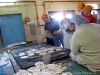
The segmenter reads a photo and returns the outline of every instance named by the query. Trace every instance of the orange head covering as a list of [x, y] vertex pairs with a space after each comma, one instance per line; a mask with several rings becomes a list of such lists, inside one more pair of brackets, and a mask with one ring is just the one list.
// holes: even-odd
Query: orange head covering
[[84, 8], [84, 10], [91, 11], [93, 10], [93, 7], [90, 5], [86, 5]]
[[85, 5], [83, 2], [80, 2], [77, 7], [78, 8], [83, 9]]
[[66, 12], [66, 10], [62, 10], [61, 13], [65, 15], [66, 15], [67, 10]]
[[43, 13], [41, 17], [42, 19], [47, 17], [48, 15], [44, 13], [44, 15]]

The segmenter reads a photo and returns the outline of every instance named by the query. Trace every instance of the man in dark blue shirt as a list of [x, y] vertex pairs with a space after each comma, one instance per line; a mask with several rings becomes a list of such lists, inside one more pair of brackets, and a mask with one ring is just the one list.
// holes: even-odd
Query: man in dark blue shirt
[[50, 18], [46, 15], [48, 14], [42, 14], [41, 19], [42, 17], [42, 19], [45, 23], [44, 27], [45, 33], [44, 37], [41, 39], [41, 42], [45, 39], [48, 34], [48, 32], [52, 32], [50, 33], [52, 34], [55, 45], [55, 46], [59, 46], [59, 48], [61, 43], [63, 47], [64, 46], [63, 43], [63, 33], [58, 31], [59, 29], [59, 22], [56, 20], [52, 18]]

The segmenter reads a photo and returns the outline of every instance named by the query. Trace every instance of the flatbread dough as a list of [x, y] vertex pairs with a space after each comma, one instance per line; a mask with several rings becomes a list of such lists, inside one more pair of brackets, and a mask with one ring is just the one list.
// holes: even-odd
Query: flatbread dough
[[47, 52], [49, 50], [45, 49], [43, 50], [41, 51], [43, 52]]
[[32, 67], [27, 70], [28, 71], [32, 73], [36, 72], [40, 72], [40, 69], [36, 67]]
[[23, 56], [19, 58], [24, 59], [28, 58], [28, 56], [27, 56]]
[[57, 51], [61, 51], [63, 49], [59, 48], [57, 49], [55, 50]]
[[53, 47], [56, 49], [60, 49], [62, 47]]
[[37, 50], [38, 51], [34, 52], [38, 54], [42, 52], [41, 50]]
[[39, 55], [46, 55], [48, 53], [43, 52], [45, 53], [39, 53]]
[[24, 70], [21, 70], [17, 73], [14, 75], [29, 75], [29, 73], [33, 75], [73, 75], [69, 72], [64, 72], [64, 73], [62, 72], [66, 70], [65, 66], [66, 67], [65, 65], [63, 68], [62, 63], [56, 64], [49, 64], [47, 65], [40, 61], [36, 63], [35, 64], [36, 67], [32, 67], [27, 70], [28, 71]]
[[42, 63], [44, 62], [38, 61], [40, 62], [35, 63], [35, 66], [38, 68], [46, 68], [46, 64]]
[[45, 47], [41, 47], [40, 49], [45, 49]]
[[56, 51], [48, 51], [48, 53], [54, 53]]
[[13, 75], [33, 75], [30, 73], [26, 70], [21, 70], [15, 74]]
[[32, 51], [28, 51], [25, 53], [29, 54], [33, 52]]
[[32, 56], [36, 54], [33, 53], [29, 53], [31, 54], [28, 54], [28, 56]]
[[29, 55], [27, 56], [33, 56], [35, 52], [28, 50], [30, 51], [25, 52]]
[[31, 49], [31, 51], [36, 52], [38, 50], [34, 49]]
[[20, 55], [18, 56], [24, 56], [26, 54], [23, 52], [18, 54]]
[[55, 69], [57, 66], [54, 64], [49, 64], [48, 63], [47, 68], [51, 69]]
[[47, 50], [54, 51], [54, 48], [50, 48]]
[[68, 54], [65, 52], [61, 52], [58, 54]]

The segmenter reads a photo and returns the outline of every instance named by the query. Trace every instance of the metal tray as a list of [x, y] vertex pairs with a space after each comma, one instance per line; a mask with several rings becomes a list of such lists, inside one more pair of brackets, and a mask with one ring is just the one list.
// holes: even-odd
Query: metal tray
[[[29, 57], [25, 59], [21, 59], [19, 55], [18, 56], [19, 52], [24, 52], [29, 50], [30, 49], [34, 48], [35, 49], [39, 49], [41, 47], [52, 47], [49, 45], [36, 45], [29, 47], [25, 47], [13, 50], [11, 52], [16, 61], [19, 65], [21, 69], [27, 69], [33, 66], [34, 66], [35, 63], [39, 61], [43, 61], [44, 63], [47, 62], [52, 63], [52, 62], [61, 60], [69, 57], [70, 50], [68, 49], [61, 48], [63, 49], [63, 50], [55, 52], [56, 53], [47, 54], [44, 56], [37, 55]], [[66, 52], [66, 54], [59, 54], [62, 52]]]

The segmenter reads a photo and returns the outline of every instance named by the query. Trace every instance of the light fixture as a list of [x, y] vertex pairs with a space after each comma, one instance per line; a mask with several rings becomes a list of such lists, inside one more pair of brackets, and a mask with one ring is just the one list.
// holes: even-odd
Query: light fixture
[[0, 2], [7, 2], [7, 0], [0, 0]]
[[6, 3], [6, 5], [16, 5], [13, 3]]
[[[59, 21], [61, 21], [64, 17], [62, 13], [57, 13], [53, 15], [51, 15], [51, 18], [53, 18]], [[66, 14], [66, 16], [65, 17], [69, 19], [72, 18], [72, 14]]]
[[0, 2], [14, 2], [18, 0], [16, 0], [0, 0]]
[[5, 6], [10, 5], [14, 5], [16, 3], [13, 3], [17, 0], [0, 0], [0, 6]]
[[6, 3], [0, 3], [0, 6], [6, 6]]

